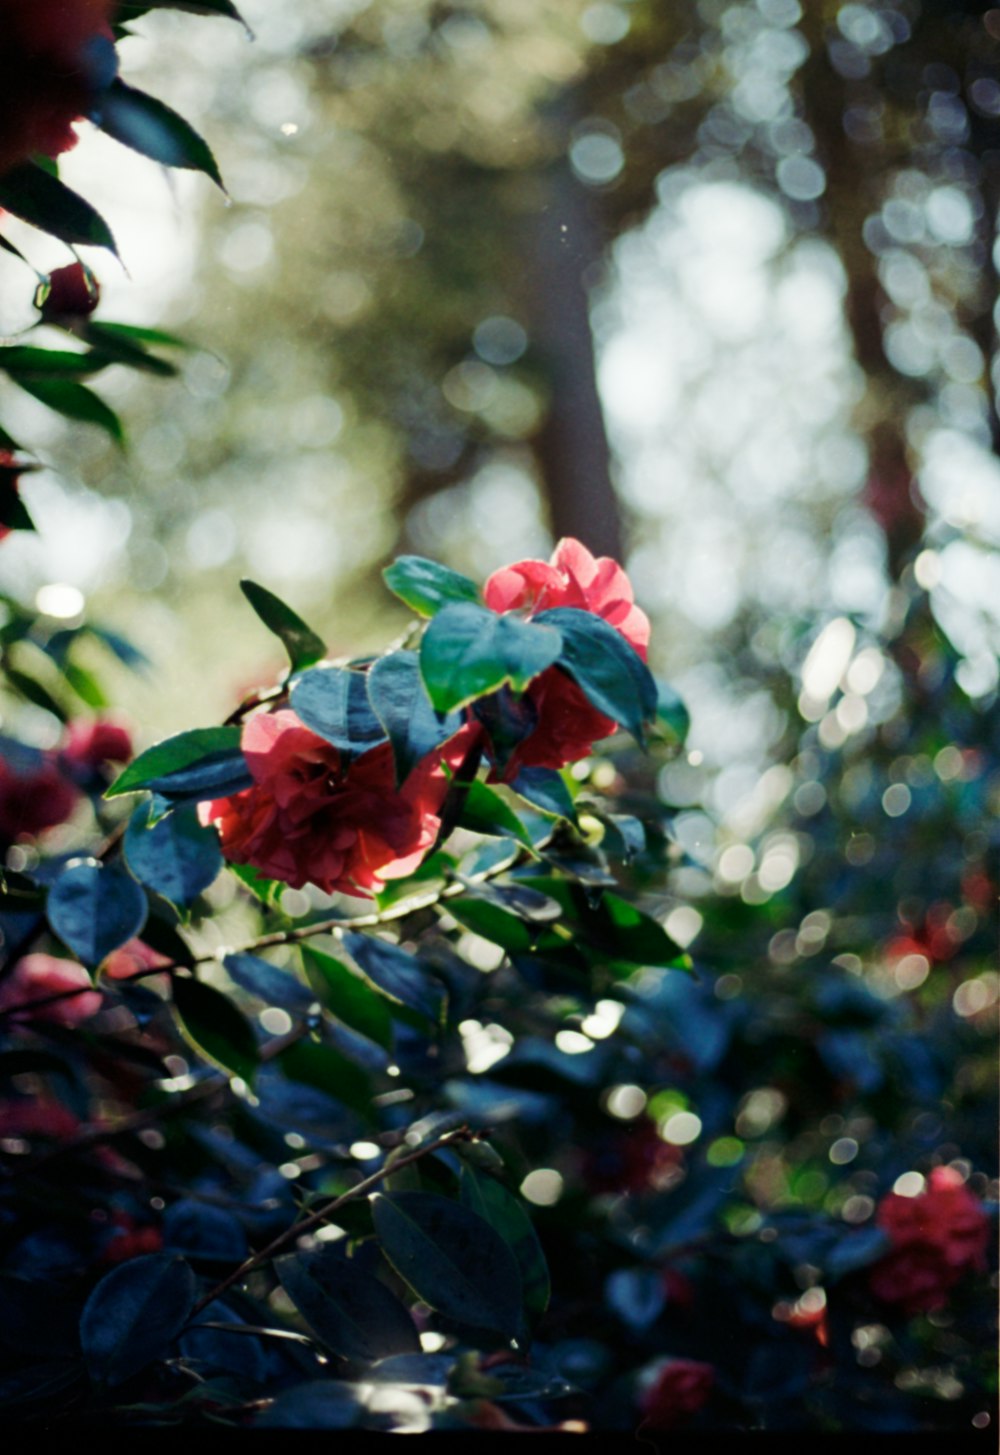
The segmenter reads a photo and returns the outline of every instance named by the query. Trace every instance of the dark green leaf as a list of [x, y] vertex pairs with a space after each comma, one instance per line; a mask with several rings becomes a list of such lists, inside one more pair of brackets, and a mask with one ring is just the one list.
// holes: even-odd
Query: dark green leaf
[[0, 347], [0, 369], [12, 375], [20, 382], [22, 376], [54, 376], [63, 377], [93, 373], [105, 367], [108, 361], [93, 351], [79, 352], [42, 348], [24, 345]]
[[79, 698], [91, 708], [99, 710], [109, 706], [109, 700], [94, 673], [74, 662], [67, 661], [62, 664], [62, 672], [67, 682]]
[[165, 1253], [158, 1253], [131, 1259], [105, 1276], [96, 1286], [86, 1304], [80, 1321], [80, 1336], [83, 1355], [92, 1379], [99, 1385], [112, 1386], [122, 1383], [164, 1353], [188, 1320], [195, 1302], [197, 1287], [193, 1271], [181, 1257]]
[[80, 244], [106, 247], [117, 256], [116, 244], [108, 226], [92, 206], [41, 166], [34, 163], [27, 163], [6, 171], [0, 178], [0, 207], [31, 224], [69, 244]]
[[299, 671], [320, 660], [325, 654], [325, 644], [292, 609], [267, 589], [248, 579], [240, 581], [241, 589], [254, 611], [265, 626], [281, 640], [286, 650], [293, 671]]
[[116, 79], [103, 94], [95, 120], [104, 132], [136, 151], [164, 165], [203, 172], [222, 188], [222, 181], [214, 158], [206, 142], [184, 119], [159, 100]]
[[86, 326], [87, 337], [106, 349], [111, 342], [117, 345], [128, 342], [134, 345], [145, 344], [172, 347], [188, 350], [195, 346], [185, 339], [160, 329], [100, 321], [89, 319]]
[[626, 962], [630, 964], [685, 969], [691, 969], [690, 960], [656, 920], [619, 895], [605, 891], [595, 903], [585, 887], [566, 879], [533, 876], [527, 881], [531, 886], [558, 901], [562, 906], [569, 921], [579, 927], [573, 942], [595, 959]]
[[336, 1248], [328, 1247], [307, 1253], [290, 1254], [277, 1260], [274, 1268], [286, 1292], [311, 1329], [329, 1349], [343, 1358], [372, 1361], [392, 1355], [420, 1352], [418, 1333], [405, 1307], [374, 1274], [363, 1271]]
[[85, 337], [94, 347], [92, 357], [101, 362], [94, 366], [104, 367], [113, 363], [118, 363], [163, 377], [176, 376], [177, 370], [175, 365], [150, 353], [139, 343], [119, 334], [113, 325], [108, 325], [88, 320], [85, 325]]
[[192, 804], [182, 804], [150, 826], [150, 806], [144, 803], [133, 815], [125, 835], [124, 850], [129, 867], [139, 880], [175, 904], [187, 906], [215, 880], [223, 864], [217, 829], [200, 823], [197, 807]]
[[33, 676], [7, 663], [3, 670], [9, 683], [27, 700], [51, 713], [62, 722], [68, 721], [69, 714], [63, 704], [41, 683]]
[[350, 1107], [369, 1121], [372, 1114], [372, 1087], [369, 1077], [351, 1060], [333, 1047], [310, 1040], [300, 1040], [287, 1048], [277, 1060], [288, 1079], [316, 1088], [332, 1098]]
[[560, 632], [563, 644], [558, 663], [577, 683], [593, 706], [627, 728], [640, 743], [644, 743], [644, 724], [654, 718], [657, 710], [657, 687], [649, 669], [621, 634], [596, 614], [575, 608], [556, 608], [539, 614], [535, 621], [549, 624]]
[[521, 1287], [517, 1262], [504, 1240], [481, 1216], [446, 1198], [421, 1192], [404, 1192], [391, 1195], [375, 1195], [372, 1200], [373, 1221], [382, 1249], [394, 1268], [424, 1302], [448, 1317], [473, 1327], [492, 1330], [512, 1338], [521, 1321]]
[[444, 986], [424, 968], [416, 957], [398, 946], [376, 937], [356, 932], [345, 932], [342, 937], [345, 948], [370, 982], [386, 996], [435, 1022], [440, 1019], [444, 998]]
[[563, 777], [557, 770], [541, 768], [522, 768], [510, 785], [514, 792], [546, 813], [562, 817], [575, 823], [575, 811], [573, 799]]
[[458, 820], [460, 827], [485, 835], [512, 837], [531, 848], [531, 838], [515, 812], [498, 792], [478, 780], [471, 783], [464, 796]]
[[376, 660], [368, 673], [367, 686], [369, 699], [392, 744], [397, 782], [401, 784], [419, 761], [460, 729], [463, 720], [459, 713], [439, 714], [432, 706], [420, 673], [419, 658], [415, 652], [400, 651]]
[[223, 993], [190, 976], [175, 976], [173, 982], [173, 1002], [183, 1031], [201, 1054], [227, 1071], [231, 1071], [249, 1083], [253, 1081], [259, 1059], [256, 1036], [249, 1022]]
[[308, 1010], [318, 997], [294, 975], [271, 964], [258, 956], [247, 953], [236, 953], [225, 956], [223, 963], [228, 975], [245, 991], [269, 1005], [300, 1013]]
[[68, 418], [95, 425], [103, 429], [119, 444], [124, 444], [124, 429], [117, 415], [103, 400], [85, 385], [66, 379], [19, 375], [17, 381], [20, 387], [51, 409]]
[[352, 1029], [387, 1049], [392, 1046], [392, 1028], [390, 1012], [385, 1001], [362, 976], [332, 956], [305, 944], [302, 948], [303, 965], [317, 997], [332, 1014]]
[[534, 943], [535, 935], [522, 920], [486, 898], [475, 897], [470, 894], [447, 902], [447, 912], [466, 928], [511, 954], [528, 952]]
[[560, 633], [550, 627], [497, 614], [470, 602], [446, 606], [430, 623], [423, 636], [420, 652], [421, 671], [433, 706], [442, 713], [461, 707], [508, 682], [517, 691], [523, 690], [534, 677], [557, 660], [563, 648]]
[[551, 1291], [548, 1267], [535, 1230], [524, 1205], [498, 1181], [467, 1166], [462, 1167], [460, 1183], [461, 1202], [489, 1223], [511, 1249], [519, 1266], [525, 1310], [531, 1315], [540, 1316], [547, 1308]]
[[656, 723], [666, 740], [680, 746], [685, 742], [690, 726], [690, 715], [682, 700], [672, 687], [665, 683], [657, 682], [657, 693]]
[[294, 681], [291, 692], [291, 706], [306, 726], [344, 753], [358, 755], [385, 740], [385, 732], [369, 701], [364, 674], [344, 668], [320, 667], [305, 672]]
[[448, 604], [464, 602], [479, 603], [481, 599], [478, 588], [472, 580], [431, 560], [411, 555], [403, 555], [383, 571], [383, 577], [390, 590], [416, 613], [431, 618]]
[[172, 797], [207, 799], [237, 792], [251, 785], [253, 781], [240, 748], [241, 728], [232, 726], [189, 730], [162, 741], [139, 755], [106, 791], [105, 798], [146, 789]]
[[135, 880], [114, 867], [105, 867], [94, 861], [74, 865], [61, 873], [49, 891], [46, 909], [47, 919], [54, 933], [85, 964], [96, 967], [113, 951], [137, 935], [146, 921], [148, 907], [145, 895]]

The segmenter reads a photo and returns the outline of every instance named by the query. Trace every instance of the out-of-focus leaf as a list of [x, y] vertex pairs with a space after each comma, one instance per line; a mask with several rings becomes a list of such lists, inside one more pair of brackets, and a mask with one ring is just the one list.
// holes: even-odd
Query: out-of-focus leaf
[[283, 1391], [257, 1416], [253, 1428], [298, 1429], [311, 1431], [349, 1428], [358, 1424], [365, 1412], [357, 1387], [348, 1383], [330, 1380], [315, 1380]]
[[92, 1292], [81, 1317], [80, 1336], [84, 1358], [92, 1379], [99, 1385], [112, 1386], [120, 1384], [165, 1352], [189, 1318], [198, 1291], [192, 1270], [181, 1257], [160, 1253], [133, 1258], [105, 1276]]
[[521, 1317], [522, 1298], [518, 1265], [510, 1249], [489, 1223], [468, 1208], [436, 1194], [414, 1192], [372, 1197], [373, 1219], [381, 1247], [398, 1273], [422, 1300], [446, 1316], [473, 1327], [487, 1329], [512, 1337], [517, 1331]]
[[335, 1247], [324, 1247], [312, 1252], [291, 1254], [278, 1259], [274, 1267], [284, 1289], [313, 1331], [328, 1348], [343, 1358], [371, 1361], [393, 1355], [419, 1352], [420, 1344], [415, 1326], [405, 1307], [373, 1273], [367, 1272], [348, 1259]]
[[230, 977], [243, 989], [269, 1006], [278, 1007], [290, 1012], [305, 1012], [318, 997], [291, 972], [279, 968], [258, 956], [247, 953], [232, 953], [224, 957], [223, 964]]
[[311, 1040], [300, 1040], [286, 1049], [277, 1060], [281, 1069], [290, 1079], [314, 1087], [370, 1120], [372, 1111], [372, 1087], [368, 1076], [351, 1060], [333, 1047], [319, 1044]]
[[117, 869], [90, 860], [63, 870], [49, 891], [46, 908], [47, 919], [53, 932], [86, 965], [97, 966], [113, 951], [138, 934], [146, 921], [148, 908], [145, 895], [135, 880]]
[[425, 969], [416, 957], [398, 946], [376, 937], [356, 932], [345, 932], [342, 937], [345, 948], [370, 982], [385, 995], [436, 1023], [440, 1019], [445, 994], [443, 985]]
[[7, 170], [0, 178], [0, 207], [27, 222], [71, 245], [80, 244], [105, 247], [117, 256], [117, 247], [108, 225], [92, 206], [44, 168], [34, 163], [26, 163]]
[[104, 430], [120, 445], [124, 444], [124, 428], [118, 416], [101, 398], [86, 386], [73, 380], [37, 375], [19, 375], [17, 381], [21, 388], [50, 408], [68, 418], [98, 426]]
[[249, 1083], [253, 1082], [259, 1058], [256, 1038], [249, 1022], [223, 993], [191, 976], [175, 976], [173, 983], [173, 1002], [182, 1030], [202, 1055]]
[[170, 1205], [163, 1217], [164, 1249], [196, 1261], [239, 1263], [247, 1256], [248, 1246], [246, 1234], [240, 1220], [230, 1211], [186, 1197]]
[[288, 655], [292, 670], [299, 671], [322, 659], [326, 650], [325, 644], [299, 616], [278, 597], [264, 587], [247, 578], [240, 581], [241, 590], [258, 617], [268, 629], [280, 639]]

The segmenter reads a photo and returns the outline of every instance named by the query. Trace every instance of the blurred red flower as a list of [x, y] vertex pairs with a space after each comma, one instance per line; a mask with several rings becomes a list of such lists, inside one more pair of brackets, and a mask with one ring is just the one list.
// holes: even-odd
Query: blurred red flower
[[116, 7], [115, 0], [0, 0], [0, 34], [4, 40], [0, 52], [0, 173], [38, 154], [53, 157], [70, 149], [77, 139], [71, 123], [90, 114], [101, 91], [114, 76], [115, 64], [110, 19]]
[[[32, 953], [19, 960], [0, 984], [0, 1008], [12, 1022], [46, 1021], [67, 1026], [74, 1026], [91, 1017], [100, 1009], [102, 1001], [101, 993], [93, 989], [91, 979], [84, 967], [76, 962], [54, 957], [45, 953]], [[80, 992], [36, 1007], [35, 1003], [67, 992]]]
[[93, 312], [99, 303], [100, 287], [94, 275], [79, 261], [52, 271], [46, 284], [41, 285], [36, 296], [36, 304], [40, 309], [43, 321], [50, 323], [70, 323]]
[[63, 760], [74, 769], [95, 769], [107, 762], [125, 763], [132, 758], [133, 750], [131, 734], [122, 721], [111, 718], [76, 719], [68, 724], [60, 751]]
[[669, 1429], [685, 1417], [695, 1413], [703, 1407], [708, 1399], [715, 1380], [715, 1371], [712, 1365], [694, 1360], [669, 1358], [654, 1367], [651, 1379], [641, 1391], [638, 1402], [643, 1418], [643, 1426], [652, 1429]]
[[268, 876], [298, 889], [310, 882], [326, 891], [368, 895], [382, 888], [384, 880], [406, 876], [414, 870], [435, 841], [440, 825], [439, 813], [450, 785], [443, 767], [458, 768], [479, 729], [468, 724], [417, 766], [399, 789], [396, 785], [391, 747], [385, 742], [347, 761], [338, 749], [304, 726], [295, 713], [288, 709], [253, 716], [243, 729], [242, 748], [255, 782], [250, 789], [200, 806], [202, 821], [217, 824], [224, 854], [232, 862], [250, 864]]
[[23, 764], [0, 756], [0, 840], [11, 842], [24, 835], [36, 835], [45, 829], [65, 821], [72, 812], [79, 798], [79, 791], [60, 770], [56, 754], [47, 752], [35, 755]]
[[[595, 613], [616, 629], [645, 662], [650, 632], [648, 617], [634, 603], [633, 589], [624, 570], [609, 557], [595, 558], [582, 543], [569, 537], [559, 541], [549, 562], [525, 560], [495, 571], [485, 583], [483, 594], [486, 605], [496, 612], [523, 611], [530, 617], [556, 607], [570, 607]], [[538, 675], [524, 694], [538, 718], [533, 730], [514, 750], [504, 768], [503, 779], [510, 781], [522, 767], [559, 767], [586, 756], [595, 741], [609, 735], [617, 724], [593, 707], [577, 684], [560, 668], [554, 665]]]
[[950, 1291], [966, 1270], [985, 1270], [989, 1232], [988, 1219], [982, 1205], [953, 1168], [943, 1166], [931, 1170], [925, 1191], [911, 1198], [893, 1192], [883, 1197], [876, 1212], [876, 1222], [889, 1236], [893, 1248], [870, 1270], [870, 1287], [875, 1296], [885, 1302], [899, 1304], [906, 1313], [927, 1312], [944, 1306]]

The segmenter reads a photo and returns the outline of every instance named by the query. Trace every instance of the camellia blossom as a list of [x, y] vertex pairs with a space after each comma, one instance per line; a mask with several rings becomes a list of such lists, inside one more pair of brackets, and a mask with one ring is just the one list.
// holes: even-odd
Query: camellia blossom
[[123, 763], [132, 759], [133, 747], [130, 731], [123, 721], [109, 717], [100, 717], [92, 719], [76, 719], [68, 724], [60, 751], [63, 761], [74, 769], [93, 770], [108, 762]]
[[967, 1270], [985, 1270], [990, 1228], [985, 1210], [954, 1168], [943, 1166], [931, 1169], [925, 1191], [913, 1198], [890, 1192], [881, 1200], [876, 1213], [876, 1222], [890, 1238], [892, 1250], [872, 1268], [869, 1277], [871, 1291], [884, 1302], [899, 1304], [907, 1314], [930, 1311], [943, 1307], [952, 1288]]
[[116, 66], [110, 21], [116, 8], [115, 0], [0, 0], [0, 173], [27, 160], [35, 153], [54, 157], [70, 149], [77, 140], [72, 123], [89, 115], [104, 88], [113, 78]]
[[34, 756], [25, 766], [0, 756], [0, 841], [12, 842], [25, 835], [36, 835], [45, 829], [64, 822], [71, 814], [79, 799], [79, 791], [60, 769], [56, 755], [51, 752]]
[[[609, 557], [595, 558], [583, 544], [569, 537], [559, 541], [549, 562], [528, 559], [493, 572], [482, 591], [486, 605], [496, 612], [519, 611], [531, 617], [549, 609], [569, 607], [591, 612], [615, 628], [645, 662], [650, 634], [649, 619], [634, 602], [633, 588], [624, 570]], [[617, 724], [592, 706], [579, 686], [561, 669], [555, 665], [540, 673], [524, 694], [537, 720], [529, 734], [515, 747], [501, 775], [509, 782], [523, 766], [558, 768], [588, 755], [594, 742], [611, 734]]]
[[[45, 953], [32, 953], [20, 959], [0, 984], [0, 1009], [11, 1022], [47, 1021], [66, 1026], [75, 1026], [94, 1015], [101, 1007], [102, 995], [92, 988], [91, 978], [85, 968], [76, 962], [54, 957]], [[66, 998], [55, 1000], [49, 998], [61, 995]]]
[[663, 1430], [671, 1428], [684, 1418], [699, 1411], [707, 1402], [715, 1380], [715, 1370], [711, 1364], [687, 1359], [669, 1358], [654, 1368], [653, 1374], [639, 1395], [639, 1407], [643, 1416], [643, 1427], [655, 1430]]
[[369, 895], [381, 889], [385, 880], [412, 874], [435, 841], [440, 827], [439, 813], [450, 785], [444, 766], [454, 770], [460, 765], [479, 730], [468, 724], [415, 767], [401, 787], [396, 787], [391, 747], [386, 741], [351, 760], [304, 725], [292, 710], [254, 715], [244, 726], [241, 746], [255, 785], [232, 796], [200, 805], [201, 819], [218, 827], [223, 853], [231, 862], [247, 864], [297, 889], [311, 882], [327, 892]]

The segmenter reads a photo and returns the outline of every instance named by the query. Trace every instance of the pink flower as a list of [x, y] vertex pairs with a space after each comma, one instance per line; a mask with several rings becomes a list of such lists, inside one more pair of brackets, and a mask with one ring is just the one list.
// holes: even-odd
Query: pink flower
[[[67, 1026], [74, 1026], [91, 1017], [101, 1008], [102, 995], [93, 989], [90, 977], [82, 965], [43, 953], [31, 953], [17, 962], [10, 973], [0, 983], [0, 1009], [15, 1023], [46, 1021]], [[33, 1009], [34, 1003], [65, 994], [65, 999], [55, 1000]]]
[[31, 766], [15, 765], [10, 759], [0, 758], [0, 840], [11, 842], [25, 835], [36, 835], [45, 829], [65, 821], [72, 812], [79, 798], [79, 792], [60, 770], [55, 753], [43, 753], [33, 759]]
[[95, 276], [78, 261], [53, 271], [39, 291], [39, 297], [44, 289], [44, 297], [41, 303], [35, 302], [40, 309], [44, 321], [54, 323], [70, 322], [90, 314], [96, 309], [100, 298], [100, 289]]
[[123, 722], [110, 718], [78, 719], [68, 724], [61, 750], [62, 758], [72, 767], [80, 769], [95, 769], [107, 762], [127, 762], [132, 758], [133, 748], [130, 732]]
[[640, 1394], [639, 1407], [643, 1416], [643, 1425], [654, 1430], [671, 1428], [686, 1416], [696, 1413], [707, 1401], [714, 1383], [715, 1371], [712, 1365], [692, 1360], [670, 1358], [655, 1366], [653, 1376]]
[[293, 711], [287, 709], [253, 716], [243, 730], [242, 747], [255, 785], [232, 796], [201, 805], [201, 820], [218, 826], [224, 855], [232, 862], [247, 864], [297, 889], [310, 882], [326, 891], [368, 895], [381, 889], [386, 879], [403, 877], [414, 871], [435, 841], [441, 823], [438, 816], [450, 784], [443, 767], [458, 768], [479, 730], [467, 724], [435, 753], [424, 759], [397, 789], [390, 744], [383, 743], [348, 761], [338, 749], [304, 726]]
[[[595, 558], [579, 541], [566, 537], [557, 544], [549, 563], [529, 559], [501, 569], [489, 577], [482, 592], [487, 606], [496, 612], [523, 611], [530, 617], [557, 607], [570, 607], [594, 613], [615, 628], [645, 662], [650, 632], [648, 617], [634, 603], [633, 591], [625, 571], [609, 557]], [[503, 779], [513, 779], [522, 767], [559, 767], [586, 756], [595, 741], [609, 735], [617, 724], [593, 707], [577, 684], [556, 665], [539, 674], [525, 693], [538, 718], [535, 728], [515, 749], [503, 770]]]
[[101, 968], [102, 975], [114, 980], [129, 979], [143, 972], [155, 970], [173, 963], [169, 958], [137, 938], [133, 938], [109, 954]]
[[888, 1234], [893, 1248], [873, 1267], [869, 1276], [872, 1293], [885, 1302], [899, 1304], [906, 1313], [927, 1312], [945, 1306], [948, 1294], [966, 1270], [985, 1270], [989, 1231], [988, 1218], [979, 1200], [971, 1193], [953, 1167], [937, 1167], [931, 1170], [926, 1190], [913, 1198], [891, 1193], [882, 1199], [876, 1213], [876, 1223]]

